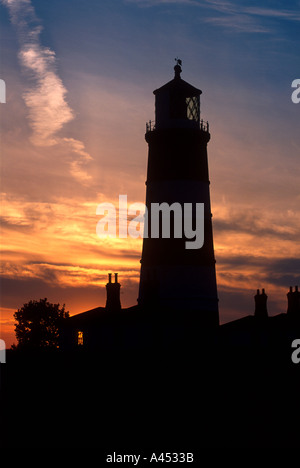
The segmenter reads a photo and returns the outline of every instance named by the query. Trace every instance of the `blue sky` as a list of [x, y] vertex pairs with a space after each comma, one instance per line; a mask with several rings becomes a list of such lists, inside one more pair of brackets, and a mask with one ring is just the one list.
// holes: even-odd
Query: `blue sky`
[[154, 90], [173, 78], [174, 57], [182, 58], [184, 79], [203, 91], [201, 98], [202, 117], [210, 123], [209, 163], [221, 320], [226, 321], [252, 312], [256, 287], [264, 287], [269, 293], [270, 313], [277, 313], [286, 307], [286, 293], [290, 284], [299, 284], [300, 177], [299, 162], [300, 145], [299, 128], [300, 105], [291, 102], [291, 82], [300, 76], [299, 36], [300, 1], [270, 1], [124, 0], [4, 0], [0, 3], [1, 49], [1, 77], [7, 84], [7, 103], [1, 106], [2, 160], [3, 280], [5, 287], [2, 291], [3, 330], [9, 333], [13, 311], [27, 300], [46, 297], [53, 302], [65, 302], [71, 313], [104, 304], [104, 287], [108, 271], [118, 269], [123, 287], [123, 303], [128, 306], [136, 301], [141, 243], [103, 245], [95, 236], [96, 206], [103, 201], [115, 201], [122, 192], [128, 194], [129, 203], [144, 201], [147, 153], [147, 146], [144, 140], [145, 122], [154, 117]]

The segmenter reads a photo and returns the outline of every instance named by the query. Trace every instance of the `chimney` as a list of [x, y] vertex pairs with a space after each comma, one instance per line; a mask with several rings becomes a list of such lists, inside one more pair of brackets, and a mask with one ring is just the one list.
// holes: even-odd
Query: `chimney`
[[119, 282], [118, 284], [118, 273], [115, 273], [115, 281], [113, 284], [111, 280], [112, 276], [112, 273], [108, 273], [108, 282], [106, 285], [107, 298], [106, 301], [106, 309], [115, 311], [116, 310], [121, 310], [120, 293], [120, 288], [121, 286]]
[[295, 286], [295, 290], [294, 292], [292, 286], [290, 286], [290, 290], [287, 294], [288, 304], [287, 314], [292, 317], [300, 317], [300, 291], [298, 290], [298, 286]]
[[259, 319], [264, 319], [268, 317], [267, 306], [267, 300], [268, 296], [265, 294], [265, 290], [263, 288], [261, 295], [259, 289], [257, 289], [257, 293], [254, 297], [255, 301], [255, 311], [254, 316], [258, 318]]

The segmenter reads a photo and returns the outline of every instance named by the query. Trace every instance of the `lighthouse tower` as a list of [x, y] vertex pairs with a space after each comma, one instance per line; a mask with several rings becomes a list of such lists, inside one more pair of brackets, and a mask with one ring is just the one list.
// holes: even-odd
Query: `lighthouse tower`
[[[200, 119], [200, 96], [202, 91], [189, 84], [181, 78], [181, 61], [177, 60], [174, 79], [155, 91], [155, 121], [147, 124], [145, 138], [149, 146], [146, 188], [146, 205], [148, 212], [148, 238], [144, 237], [141, 262], [140, 282], [138, 302], [140, 306], [161, 313], [165, 312], [184, 313], [186, 317], [194, 316], [205, 324], [214, 325], [219, 324], [218, 304], [210, 201], [207, 147], [210, 137], [208, 123]], [[204, 203], [204, 245], [199, 249], [187, 247], [184, 227], [182, 238], [175, 236], [171, 226], [169, 239], [164, 237], [160, 228], [159, 236], [151, 236], [151, 208], [153, 204], [180, 204], [183, 212], [184, 204], [193, 204], [193, 218], [195, 218], [196, 203]], [[172, 222], [172, 210], [169, 214]]]

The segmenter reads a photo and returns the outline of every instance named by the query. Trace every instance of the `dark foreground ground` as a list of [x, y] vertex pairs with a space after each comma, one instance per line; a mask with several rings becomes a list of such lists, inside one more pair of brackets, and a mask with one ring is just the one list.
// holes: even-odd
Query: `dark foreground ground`
[[292, 363], [290, 342], [268, 346], [261, 345], [225, 344], [220, 341], [193, 345], [188, 344], [161, 349], [105, 351], [90, 353], [80, 348], [76, 351], [30, 352], [7, 351], [7, 364], [1, 364], [1, 443], [3, 447], [96, 447], [100, 456], [116, 451], [135, 452], [160, 450], [166, 452], [173, 451], [198, 451], [202, 448], [247, 447], [275, 448], [300, 446], [300, 364]]

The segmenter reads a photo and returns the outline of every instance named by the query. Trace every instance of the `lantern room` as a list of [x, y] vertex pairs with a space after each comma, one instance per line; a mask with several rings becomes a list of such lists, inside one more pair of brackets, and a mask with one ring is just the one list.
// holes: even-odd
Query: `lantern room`
[[176, 59], [177, 63], [174, 68], [175, 75], [173, 80], [154, 91], [155, 99], [155, 129], [176, 128], [200, 128], [200, 96], [203, 92], [181, 79], [181, 61]]

